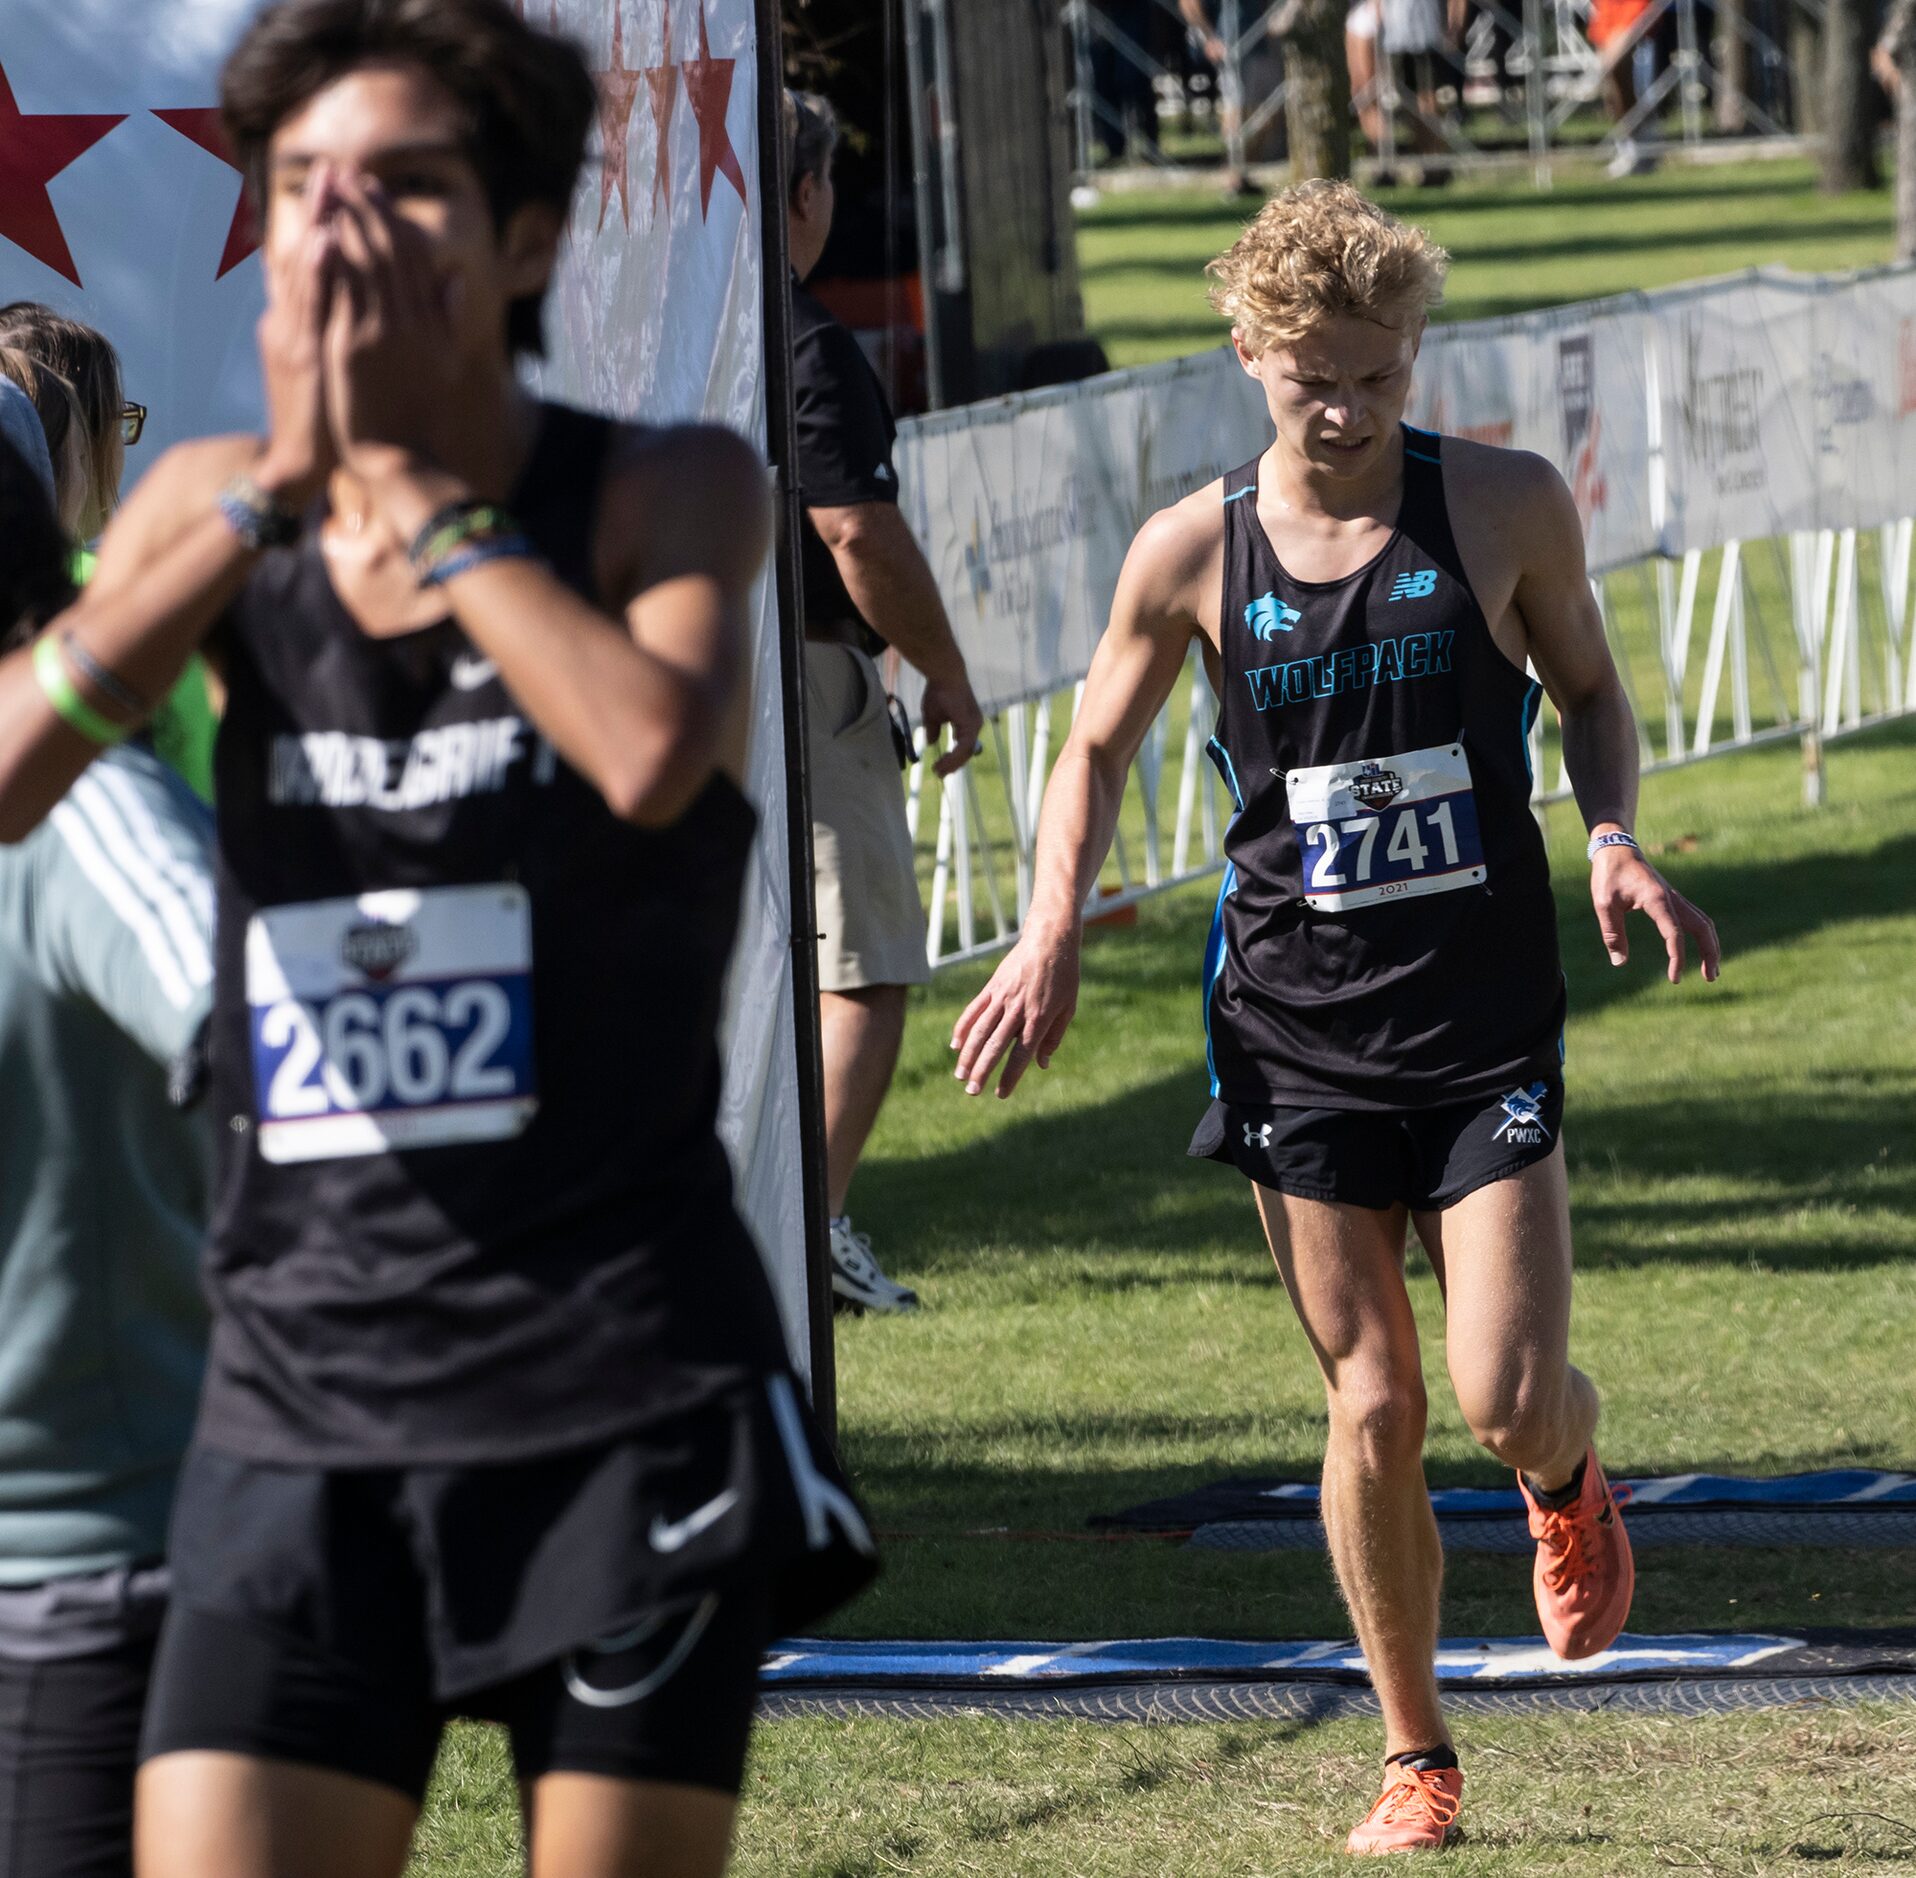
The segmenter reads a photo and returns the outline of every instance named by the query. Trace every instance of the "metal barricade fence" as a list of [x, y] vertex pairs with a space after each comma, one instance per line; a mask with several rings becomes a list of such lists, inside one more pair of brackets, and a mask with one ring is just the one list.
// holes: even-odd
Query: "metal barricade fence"
[[[1644, 769], [1664, 769], [1782, 738], [1798, 738], [1804, 748], [1806, 800], [1823, 799], [1823, 744], [1916, 710], [1916, 610], [1910, 603], [1915, 518], [1870, 524], [1796, 528], [1637, 557], [1592, 576], [1591, 585], [1637, 722]], [[1052, 765], [1082, 697], [1088, 657], [1080, 657], [1022, 696], [996, 699], [979, 759], [942, 781], [922, 754], [908, 777], [908, 813], [928, 890], [927, 955], [935, 967], [975, 958], [1011, 942], [1029, 905], [1039, 810]], [[1117, 839], [1087, 917], [1111, 914], [1222, 867], [1222, 835], [1234, 804], [1206, 754], [1217, 706], [1195, 646], [1182, 679], [1146, 737], [1128, 779]], [[1532, 733], [1533, 800], [1540, 818], [1570, 794], [1559, 742], [1545, 712]], [[1916, 311], [1902, 321], [1906, 409], [1896, 418], [1916, 431]], [[1126, 381], [1165, 370], [1144, 367], [1071, 389], [1087, 396], [1120, 396]], [[1916, 273], [1894, 271], [1915, 310]], [[1452, 329], [1453, 342], [1468, 343], [1468, 329]]]

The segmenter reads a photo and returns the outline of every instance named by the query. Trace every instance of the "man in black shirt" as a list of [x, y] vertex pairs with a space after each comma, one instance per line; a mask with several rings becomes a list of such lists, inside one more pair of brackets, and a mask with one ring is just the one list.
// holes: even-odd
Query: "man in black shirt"
[[790, 146], [789, 248], [793, 265], [793, 362], [799, 484], [810, 522], [802, 543], [823, 1069], [835, 1294], [852, 1308], [898, 1311], [916, 1308], [916, 1293], [886, 1277], [844, 1211], [852, 1176], [890, 1084], [902, 1039], [907, 987], [928, 979], [924, 923], [891, 730], [889, 702], [872, 650], [890, 644], [924, 674], [923, 722], [932, 742], [949, 726], [953, 747], [933, 765], [940, 778], [953, 773], [973, 755], [983, 719], [931, 573], [900, 511], [892, 450], [896, 430], [882, 387], [852, 334], [798, 285], [814, 268], [830, 234], [834, 200], [830, 166], [837, 133], [830, 105], [817, 95], [787, 93], [785, 117]]

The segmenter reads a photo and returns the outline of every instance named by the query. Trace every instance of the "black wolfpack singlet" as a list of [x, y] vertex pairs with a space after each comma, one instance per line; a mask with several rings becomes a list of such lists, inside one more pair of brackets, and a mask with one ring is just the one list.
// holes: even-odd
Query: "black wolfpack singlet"
[[[216, 748], [220, 846], [213, 1094], [224, 1149], [207, 1272], [216, 1321], [200, 1432], [207, 1444], [255, 1459], [321, 1466], [422, 1465], [518, 1459], [610, 1438], [786, 1363], [769, 1284], [732, 1202], [729, 1168], [717, 1136], [719, 989], [735, 933], [755, 817], [732, 783], [717, 776], [673, 827], [627, 825], [552, 751], [483, 657], [451, 621], [385, 642], [364, 636], [337, 600], [311, 527], [297, 546], [265, 555], [217, 633], [230, 698]], [[564, 582], [594, 599], [591, 546], [610, 424], [551, 405], [511, 506]]]
[[1558, 1068], [1564, 999], [1545, 850], [1531, 811], [1528, 739], [1540, 691], [1495, 645], [1456, 552], [1444, 496], [1438, 437], [1406, 428], [1403, 501], [1396, 530], [1373, 562], [1339, 582], [1303, 583], [1284, 572], [1257, 516], [1258, 460], [1226, 478], [1220, 717], [1211, 751], [1239, 807], [1225, 839], [1228, 867], [1205, 960], [1205, 1004], [1214, 1095], [1236, 1103], [1407, 1110], [1496, 1095]]

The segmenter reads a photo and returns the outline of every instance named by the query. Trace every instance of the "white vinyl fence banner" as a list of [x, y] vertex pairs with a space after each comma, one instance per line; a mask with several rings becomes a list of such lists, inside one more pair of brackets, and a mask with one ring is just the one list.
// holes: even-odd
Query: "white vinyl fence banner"
[[[102, 329], [122, 352], [129, 396], [150, 407], [145, 441], [129, 456], [129, 477], [178, 439], [259, 423], [259, 378], [253, 335], [263, 291], [237, 172], [222, 154], [216, 111], [218, 66], [259, 0], [7, 0], [0, 12], [0, 300], [39, 299]], [[541, 0], [531, 16], [581, 43], [602, 87], [598, 158], [582, 185], [547, 320], [550, 354], [540, 379], [549, 394], [651, 421], [716, 419], [765, 445], [756, 40], [752, 0]], [[778, 633], [769, 580], [756, 603], [755, 716], [749, 789], [761, 818], [729, 1008], [722, 1127], [739, 1173], [742, 1201], [773, 1272], [794, 1360], [810, 1365], [789, 947], [790, 919]]]
[[[1652, 644], [1661, 696], [1636, 699], [1646, 759], [1679, 762], [1761, 735], [1846, 729], [1916, 708], [1916, 658], [1909, 594], [1916, 495], [1916, 268], [1812, 278], [1770, 271], [1492, 321], [1431, 327], [1422, 343], [1408, 415], [1417, 426], [1542, 455], [1566, 478], [1584, 522], [1589, 566], [1627, 685], [1633, 684], [1617, 607]], [[939, 799], [928, 954], [935, 960], [983, 952], [1014, 932], [1027, 898], [1036, 819], [1054, 736], [1053, 699], [1082, 686], [1130, 539], [1147, 516], [1256, 455], [1271, 437], [1261, 393], [1227, 347], [1203, 355], [941, 413], [901, 426], [899, 464], [904, 503], [936, 574], [988, 714], [1005, 798], [998, 839], [977, 765], [946, 782]], [[1200, 757], [1215, 707], [1202, 681], [1147, 737], [1135, 774], [1142, 806], [1143, 856], [1118, 849], [1119, 899], [1130, 899], [1218, 865], [1218, 805]], [[1762, 601], [1789, 620], [1780, 658], [1759, 618]], [[1755, 584], [1746, 550], [1761, 543], [1777, 580]], [[923, 764], [911, 784], [914, 828], [929, 796]], [[1181, 726], [1183, 760], [1170, 813], [1173, 742]], [[1757, 667], [1768, 690], [1763, 723], [1751, 696]], [[994, 843], [1011, 851], [1011, 873], [997, 869]], [[1540, 800], [1563, 789], [1538, 774]]]

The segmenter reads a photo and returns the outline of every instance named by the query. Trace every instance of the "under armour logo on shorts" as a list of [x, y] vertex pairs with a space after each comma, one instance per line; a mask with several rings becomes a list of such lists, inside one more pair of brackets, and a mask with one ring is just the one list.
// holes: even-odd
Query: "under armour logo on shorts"
[[1269, 1147], [1272, 1131], [1272, 1124], [1267, 1123], [1256, 1126], [1247, 1123], [1243, 1125], [1244, 1143], [1247, 1147]]

